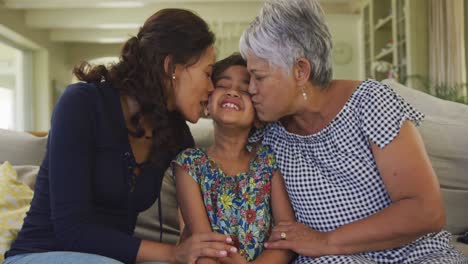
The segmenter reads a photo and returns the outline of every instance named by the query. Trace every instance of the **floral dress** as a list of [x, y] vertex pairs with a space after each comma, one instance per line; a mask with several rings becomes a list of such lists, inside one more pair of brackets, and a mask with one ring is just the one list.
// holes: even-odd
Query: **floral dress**
[[263, 251], [263, 245], [267, 240], [271, 230], [272, 220], [272, 214], [270, 205], [271, 185], [271, 180], [277, 169], [276, 161], [272, 150], [266, 146], [259, 146], [255, 158], [250, 161], [249, 170], [230, 177], [224, 173], [217, 162], [211, 159], [203, 148], [188, 149], [179, 154], [174, 162], [182, 167], [199, 185], [210, 223], [213, 231], [231, 236], [241, 255], [248, 261], [254, 260]]

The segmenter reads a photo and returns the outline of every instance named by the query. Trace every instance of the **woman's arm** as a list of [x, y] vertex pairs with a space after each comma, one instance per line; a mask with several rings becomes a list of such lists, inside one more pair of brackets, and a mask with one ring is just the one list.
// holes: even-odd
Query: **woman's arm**
[[103, 225], [97, 225], [94, 220], [95, 216], [93, 191], [96, 137], [95, 133], [97, 120], [94, 110], [97, 103], [97, 97], [94, 90], [87, 84], [76, 84], [68, 87], [57, 103], [55, 107], [51, 122], [51, 127], [47, 152], [48, 158], [48, 189], [41, 192], [50, 196], [50, 202], [51, 220], [56, 238], [63, 250], [103, 255], [124, 262], [134, 262], [141, 240], [124, 233]]
[[[291, 222], [295, 221], [295, 217], [284, 183], [283, 176], [278, 169], [277, 172], [273, 175], [272, 179], [271, 202], [272, 209], [274, 221], [275, 225], [281, 222]], [[269, 249], [265, 249], [258, 257], [253, 263], [289, 263], [294, 256], [293, 252], [287, 250]]]
[[[205, 207], [200, 190], [200, 188], [191, 176], [179, 165], [175, 164], [176, 190], [178, 203], [181, 211], [185, 226], [192, 235], [192, 236], [203, 233], [208, 233], [212, 232], [211, 225], [209, 221]], [[217, 261], [212, 258], [200, 258], [197, 263], [216, 263]], [[223, 250], [216, 256], [221, 257], [227, 256], [228, 251]], [[230, 246], [230, 251], [238, 251], [234, 247]]]
[[440, 231], [445, 223], [445, 213], [438, 181], [425, 150], [424, 144], [413, 122], [405, 121], [402, 126], [399, 134], [392, 143], [381, 149], [372, 143], [372, 151], [380, 173], [392, 202], [390, 206], [378, 213], [366, 219], [341, 227], [330, 234], [329, 243], [336, 246], [338, 253], [349, 253], [380, 250], [397, 247], [411, 242], [427, 233]]
[[[401, 246], [411, 242], [425, 234], [441, 230], [445, 221], [445, 215], [438, 182], [427, 155], [421, 138], [415, 126], [410, 121], [405, 121], [398, 135], [390, 144], [381, 149], [372, 143], [372, 151], [380, 173], [392, 202], [390, 206], [369, 217], [340, 227], [333, 231], [326, 233], [318, 232], [298, 223], [285, 223], [278, 226], [274, 231], [272, 235], [274, 242], [268, 244], [268, 248], [279, 248], [290, 249], [301, 254], [311, 256], [349, 254], [361, 252], [388, 249]], [[287, 241], [278, 241], [282, 231], [287, 233]]]

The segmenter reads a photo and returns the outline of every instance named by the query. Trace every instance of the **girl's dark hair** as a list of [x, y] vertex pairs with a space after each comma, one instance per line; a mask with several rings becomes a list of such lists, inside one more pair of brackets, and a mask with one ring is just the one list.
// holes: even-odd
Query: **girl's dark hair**
[[[107, 68], [103, 65], [92, 67], [86, 62], [76, 67], [73, 72], [79, 80], [92, 83], [108, 82], [123, 95], [134, 97], [142, 110], [131, 118], [133, 126], [131, 134], [137, 137], [142, 137], [146, 133], [139, 123], [141, 117], [145, 116], [152, 120], [153, 129], [153, 142], [151, 160], [164, 167], [168, 166], [171, 159], [180, 151], [188, 147], [193, 147], [194, 142], [185, 120], [179, 112], [169, 112], [167, 105], [168, 95], [165, 86], [171, 83], [170, 79], [177, 63], [188, 67], [196, 63], [207, 49], [214, 43], [215, 39], [206, 22], [198, 16], [190, 11], [181, 9], [162, 9], [147, 19], [136, 36], [129, 39], [124, 45], [122, 49], [119, 62]], [[168, 55], [171, 61], [168, 72], [165, 71], [164, 62]]]
[[213, 65], [213, 69], [211, 77], [213, 83], [216, 84], [216, 83], [219, 79], [222, 73], [232, 66], [243, 66], [247, 67], [247, 63], [246, 62], [239, 53], [236, 52], [225, 58], [217, 62]]

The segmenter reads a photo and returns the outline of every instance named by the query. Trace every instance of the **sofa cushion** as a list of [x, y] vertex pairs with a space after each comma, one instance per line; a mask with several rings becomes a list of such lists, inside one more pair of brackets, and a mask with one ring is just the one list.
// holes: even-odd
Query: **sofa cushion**
[[453, 243], [454, 247], [465, 255], [468, 256], [468, 244], [466, 244], [459, 242], [456, 241], [457, 237], [456, 235], [453, 239]]
[[[175, 244], [178, 240], [180, 232], [178, 214], [178, 209], [176, 197], [175, 183], [170, 168], [165, 173], [161, 190], [162, 215], [163, 223], [162, 227], [163, 233], [162, 242]], [[159, 218], [157, 202], [147, 210], [139, 214], [135, 231], [135, 236], [141, 238], [155, 241], [159, 241], [160, 233]], [[195, 141], [196, 145], [200, 147], [208, 147], [214, 140], [212, 119], [200, 119], [198, 123], [194, 124], [189, 124], [190, 129]]]
[[[162, 242], [173, 244], [177, 244], [179, 237], [179, 224], [175, 185], [170, 168], [165, 173], [161, 189], [162, 222], [162, 227], [163, 233], [162, 238]], [[156, 202], [147, 210], [139, 214], [135, 231], [135, 236], [145, 240], [159, 241], [161, 228], [159, 220], [158, 202]]]
[[446, 212], [446, 224], [445, 229], [455, 234], [459, 234], [468, 230], [468, 211], [466, 205], [468, 201], [468, 136], [468, 106], [459, 103], [443, 100], [419, 91], [404, 86], [392, 80], [385, 80], [382, 82], [389, 85], [408, 102], [426, 115], [419, 129], [425, 143], [426, 149], [441, 186]]
[[9, 162], [4, 162], [0, 167], [0, 262], [2, 262], [4, 253], [9, 249], [11, 242], [15, 239], [18, 232], [22, 225], [26, 213], [29, 209], [31, 200], [33, 196], [33, 191], [28, 186], [17, 179], [17, 176], [15, 171]]
[[39, 169], [39, 166], [35, 165], [16, 165], [18, 166], [13, 166], [13, 168], [16, 172], [17, 174], [18, 180], [29, 186], [33, 191]]
[[42, 161], [44, 157], [46, 148], [47, 141], [47, 137], [37, 137], [25, 132], [21, 132], [15, 131], [10, 130], [0, 129], [0, 163], [8, 160], [11, 164], [16, 165], [34, 165], [38, 166]]

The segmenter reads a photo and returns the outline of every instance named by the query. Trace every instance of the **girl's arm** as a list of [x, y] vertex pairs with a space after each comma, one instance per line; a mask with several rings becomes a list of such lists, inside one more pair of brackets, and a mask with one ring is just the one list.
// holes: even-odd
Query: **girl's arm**
[[[282, 174], [278, 169], [272, 178], [271, 203], [273, 214], [274, 221], [275, 225], [281, 222], [290, 222], [295, 221], [295, 217], [285, 186]], [[287, 250], [271, 249], [265, 249], [258, 257], [253, 263], [288, 263], [292, 260], [295, 255], [291, 251]]]
[[179, 206], [178, 209], [178, 217], [179, 225], [180, 235], [178, 243], [179, 244], [183, 242], [189, 238], [191, 236], [190, 232], [191, 231], [186, 228], [182, 215], [180, 208]]
[[[192, 236], [202, 233], [207, 233], [212, 232], [211, 226], [207, 214], [200, 190], [199, 186], [194, 180], [182, 167], [177, 164], [174, 164], [176, 181], [176, 188], [177, 198], [180, 209], [185, 225], [185, 227]], [[201, 258], [196, 263], [217, 263], [216, 259], [210, 258]], [[227, 256], [227, 251], [223, 251], [224, 256]], [[233, 246], [231, 250], [235, 249]]]

